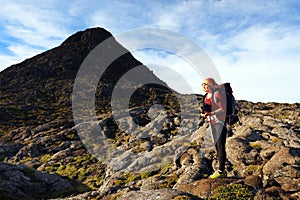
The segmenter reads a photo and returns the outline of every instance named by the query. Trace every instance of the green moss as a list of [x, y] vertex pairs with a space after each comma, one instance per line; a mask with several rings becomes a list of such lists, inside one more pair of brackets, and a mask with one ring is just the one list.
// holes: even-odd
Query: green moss
[[65, 166], [62, 166], [62, 165], [58, 168], [57, 172], [62, 175], [65, 175], [71, 178], [75, 178], [75, 177], [80, 180], [91, 171], [90, 164], [91, 159], [94, 159], [89, 155], [83, 155], [74, 158], [73, 162], [69, 163]]
[[165, 180], [167, 181], [159, 185], [159, 189], [167, 188], [171, 188], [176, 184], [178, 180], [178, 176], [175, 174], [173, 174], [167, 177], [166, 178]]
[[193, 148], [197, 148], [199, 146], [197, 142], [195, 140], [193, 143], [192, 141], [189, 145], [189, 147]]
[[262, 166], [260, 165], [249, 165], [246, 170], [247, 174], [251, 175], [255, 173], [256, 172], [260, 172], [262, 170]]
[[89, 168], [85, 169], [87, 168], [79, 168], [79, 169], [77, 173], [77, 179], [79, 180], [83, 180], [89, 173]]
[[[99, 162], [97, 162], [95, 158], [89, 154], [84, 154], [73, 158], [69, 160], [68, 164], [64, 165], [62, 163], [58, 162], [51, 165], [50, 166], [48, 162], [44, 169], [50, 173], [60, 174], [59, 175], [68, 177], [68, 178], [77, 180], [85, 184], [90, 188], [94, 189], [99, 188], [100, 185], [103, 181], [104, 172], [101, 168], [99, 171]], [[45, 156], [46, 160], [47, 156]]]
[[255, 129], [256, 127], [256, 125], [254, 124], [249, 124], [250, 129]]
[[187, 196], [176, 196], [176, 197], [171, 200], [192, 200], [192, 198]]
[[253, 148], [260, 150], [261, 148], [261, 144], [258, 142], [250, 142], [249, 146], [251, 146]]
[[146, 179], [154, 175], [158, 174], [159, 171], [157, 170], [154, 171], [144, 172], [140, 174], [141, 178], [142, 179]]
[[141, 175], [139, 174], [135, 175], [133, 175], [127, 178], [128, 183], [129, 182], [132, 182], [137, 180], [141, 180]]
[[[9, 134], [10, 131], [9, 130], [7, 127], [0, 125], [0, 135], [1, 137]], [[0, 113], [0, 117], [1, 119], [1, 114]], [[5, 117], [2, 118], [3, 120], [4, 118]]]
[[248, 200], [252, 200], [254, 197], [254, 195], [252, 191], [245, 186], [244, 186], [240, 184], [230, 184], [228, 185], [220, 186], [215, 189], [212, 196], [207, 199], [212, 200], [232, 200], [239, 199]]
[[84, 182], [83, 180], [83, 184], [84, 184], [88, 185], [91, 189], [95, 190], [99, 189], [99, 188], [102, 184], [104, 182], [104, 178], [102, 177], [94, 176], [90, 176], [86, 178]]
[[133, 182], [138, 180], [145, 179], [158, 173], [156, 172], [158, 171], [152, 171], [148, 172], [144, 172], [139, 174], [138, 173], [134, 173], [130, 172], [123, 174], [123, 176], [118, 179], [114, 180], [114, 185], [119, 186], [124, 185], [130, 182]]
[[46, 161], [50, 160], [51, 156], [50, 154], [46, 154], [42, 156], [41, 155], [40, 161], [43, 163], [48, 162]]
[[122, 179], [117, 179], [113, 181], [113, 185], [118, 186], [125, 185], [126, 184], [126, 180]]
[[74, 158], [75, 162], [76, 163], [82, 166], [85, 165], [89, 164], [90, 162], [91, 161], [95, 159], [94, 157], [89, 154], [85, 154], [85, 155], [78, 156]]
[[31, 157], [27, 157], [21, 160], [17, 159], [14, 160], [14, 162], [15, 164], [20, 162], [25, 163], [30, 161], [33, 159]]
[[49, 172], [50, 173], [55, 173], [61, 165], [61, 163], [56, 163], [52, 165], [50, 165], [45, 167], [45, 170]]
[[271, 142], [276, 143], [281, 143], [282, 141], [283, 140], [275, 137], [271, 139]]
[[45, 197], [52, 199], [53, 198], [65, 197], [71, 195], [78, 194], [90, 191], [91, 189], [86, 185], [81, 184], [79, 185], [70, 187], [64, 190], [55, 192], [52, 191], [47, 194], [45, 194]]
[[163, 174], [167, 174], [173, 166], [173, 163], [168, 163], [164, 164], [161, 168], [160, 173]]
[[57, 169], [57, 173], [62, 176], [66, 176], [70, 178], [71, 179], [73, 179], [77, 177], [77, 172], [78, 170], [75, 165], [71, 164], [67, 164], [66, 166], [62, 165], [59, 165], [61, 166]]
[[133, 182], [138, 180], [145, 179], [157, 174], [159, 172], [157, 169], [156, 171], [152, 171], [140, 173], [136, 173], [128, 172], [124, 174], [118, 179], [114, 180], [113, 183], [115, 186], [119, 186], [124, 185], [130, 182]]
[[71, 130], [66, 136], [67, 138], [71, 140], [75, 140], [79, 138], [78, 137], [76, 130]]
[[281, 112], [277, 112], [272, 115], [272, 117], [276, 118], [277, 119], [283, 119], [281, 120], [289, 119], [289, 116], [293, 115], [289, 112], [285, 111], [279, 111]]

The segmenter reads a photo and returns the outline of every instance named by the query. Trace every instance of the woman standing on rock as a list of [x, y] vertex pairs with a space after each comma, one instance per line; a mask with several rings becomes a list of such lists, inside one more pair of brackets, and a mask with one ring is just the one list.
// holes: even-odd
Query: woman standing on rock
[[225, 167], [226, 157], [226, 149], [225, 149], [227, 129], [225, 125], [226, 113], [226, 106], [225, 97], [222, 96], [220, 91], [215, 91], [219, 87], [213, 78], [208, 78], [203, 81], [202, 86], [203, 90], [206, 94], [204, 96], [204, 104], [202, 108], [201, 116], [207, 119], [210, 125], [211, 135], [216, 148], [219, 165], [219, 170], [216, 171], [209, 177], [212, 178], [226, 177]]

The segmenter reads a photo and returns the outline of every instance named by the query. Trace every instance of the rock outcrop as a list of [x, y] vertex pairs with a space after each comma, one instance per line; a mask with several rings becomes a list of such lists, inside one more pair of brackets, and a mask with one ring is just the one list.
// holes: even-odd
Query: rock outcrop
[[56, 198], [60, 196], [67, 196], [81, 192], [90, 190], [88, 187], [68, 178], [63, 178], [59, 176], [54, 174], [50, 174], [36, 170], [32, 168], [27, 167], [23, 165], [15, 165], [7, 163], [0, 162], [0, 198], [3, 199], [15, 198], [16, 199], [31, 199]]

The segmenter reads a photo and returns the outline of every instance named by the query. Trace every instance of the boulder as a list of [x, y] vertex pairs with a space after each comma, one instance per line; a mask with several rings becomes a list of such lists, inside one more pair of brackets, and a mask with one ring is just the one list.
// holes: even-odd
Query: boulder
[[203, 179], [192, 182], [188, 184], [181, 184], [178, 188], [178, 190], [182, 191], [187, 192], [196, 196], [206, 199], [212, 195], [213, 190], [217, 188], [219, 186], [228, 184], [234, 182], [238, 181], [238, 179], [232, 178], [227, 178], [223, 179]]
[[76, 182], [66, 179], [59, 177], [61, 176], [41, 172], [37, 171], [37, 170], [20, 165], [15, 165], [7, 163], [0, 162], [0, 184], [1, 192], [14, 199], [37, 199], [53, 197], [57, 195], [70, 195], [70, 192], [76, 192], [73, 190]]
[[264, 186], [272, 185], [276, 184], [275, 183], [280, 185], [282, 189], [288, 192], [292, 192], [299, 191], [300, 189], [300, 173], [299, 169], [300, 159], [299, 154], [300, 156], [300, 148], [291, 148], [285, 147], [273, 155], [271, 159], [264, 165], [263, 170], [264, 177], [263, 178], [263, 182]]
[[[157, 190], [151, 190], [135, 191], [131, 191], [117, 199], [122, 200], [134, 199], [139, 200], [158, 200], [156, 199], [163, 200], [176, 200], [176, 197], [180, 197], [179, 196], [186, 199], [192, 199], [192, 197], [193, 196], [184, 192], [171, 189], [161, 189]], [[200, 199], [194, 197], [193, 199]]]

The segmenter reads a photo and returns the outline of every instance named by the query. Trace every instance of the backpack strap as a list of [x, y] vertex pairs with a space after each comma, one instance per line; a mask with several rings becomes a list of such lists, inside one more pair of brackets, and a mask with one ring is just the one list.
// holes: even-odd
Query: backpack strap
[[202, 100], [204, 105], [205, 102], [205, 99], [208, 94], [209, 93], [205, 93]]
[[213, 101], [215, 104], [216, 106], [217, 104], [217, 99], [215, 95], [215, 92], [217, 91], [213, 91], [212, 94]]
[[[212, 93], [212, 98], [215, 105], [217, 105], [218, 101], [216, 97], [215, 93], [218, 92], [220, 93], [221, 91], [217, 89], [216, 91], [215, 89]], [[221, 94], [220, 94], [221, 96], [223, 95]]]

